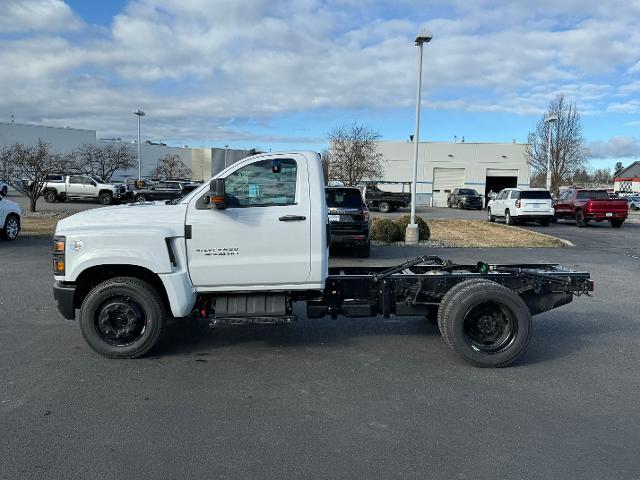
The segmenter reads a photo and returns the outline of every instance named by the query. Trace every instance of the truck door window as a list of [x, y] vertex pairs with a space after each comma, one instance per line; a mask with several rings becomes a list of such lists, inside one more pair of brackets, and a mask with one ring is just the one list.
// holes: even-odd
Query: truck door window
[[83, 177], [78, 175], [71, 175], [69, 178], [69, 183], [72, 184], [82, 184], [83, 182]]
[[297, 166], [295, 161], [291, 159], [281, 159], [279, 171], [274, 171], [272, 160], [264, 160], [250, 164], [237, 170], [225, 178], [225, 188], [228, 199], [228, 207], [242, 207], [288, 205], [295, 204], [296, 183], [297, 175]]

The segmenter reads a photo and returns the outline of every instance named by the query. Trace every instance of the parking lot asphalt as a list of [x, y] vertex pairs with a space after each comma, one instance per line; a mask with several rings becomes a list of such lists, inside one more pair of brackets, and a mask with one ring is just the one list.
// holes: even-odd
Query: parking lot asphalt
[[62, 319], [55, 307], [51, 290], [50, 244], [48, 239], [23, 238], [0, 245], [0, 478], [94, 479], [253, 478], [525, 478], [638, 479], [640, 432], [640, 320], [637, 287], [640, 270], [640, 224], [629, 224], [618, 230], [598, 225], [583, 229], [560, 224], [542, 230], [571, 238], [577, 247], [556, 249], [434, 249], [373, 246], [371, 259], [332, 258], [332, 265], [393, 264], [426, 252], [461, 262], [556, 262], [591, 272], [597, 286], [593, 298], [577, 297], [572, 304], [534, 317], [534, 336], [523, 358], [510, 368], [491, 370], [473, 368], [448, 350], [433, 323], [420, 318], [309, 320], [303, 316], [293, 326], [241, 328], [211, 331], [204, 324], [190, 320], [173, 321], [165, 344], [145, 359], [115, 361], [99, 357], [85, 345], [76, 322]]

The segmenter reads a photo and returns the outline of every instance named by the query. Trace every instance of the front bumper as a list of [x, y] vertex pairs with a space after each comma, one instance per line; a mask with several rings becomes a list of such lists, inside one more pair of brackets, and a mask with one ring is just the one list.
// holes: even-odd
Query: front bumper
[[53, 288], [54, 297], [56, 301], [58, 310], [66, 319], [73, 320], [75, 319], [74, 297], [77, 285], [60, 282], [55, 281]]

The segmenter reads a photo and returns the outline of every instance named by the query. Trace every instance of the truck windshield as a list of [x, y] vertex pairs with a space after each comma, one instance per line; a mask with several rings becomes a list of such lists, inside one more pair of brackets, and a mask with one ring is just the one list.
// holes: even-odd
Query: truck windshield
[[551, 195], [549, 191], [538, 191], [534, 190], [532, 191], [522, 191], [520, 194], [520, 198], [523, 199], [551, 199]]
[[459, 195], [478, 195], [478, 194], [475, 190], [471, 189], [460, 189], [459, 191]]
[[581, 191], [578, 191], [576, 199], [589, 200], [609, 200], [609, 196], [607, 192], [603, 190], [585, 190]]
[[331, 208], [362, 208], [363, 201], [362, 200], [361, 194], [358, 190], [346, 189], [344, 190], [328, 190], [325, 195], [326, 197], [327, 206]]

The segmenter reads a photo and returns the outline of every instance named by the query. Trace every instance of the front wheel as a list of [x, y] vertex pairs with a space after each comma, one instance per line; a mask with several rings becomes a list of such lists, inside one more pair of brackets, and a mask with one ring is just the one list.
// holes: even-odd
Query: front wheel
[[448, 208], [452, 208], [452, 204], [450, 200], [448, 198], [447, 202], [447, 206]]
[[494, 282], [484, 279], [475, 279], [463, 282], [450, 289], [443, 298], [438, 311], [438, 325], [444, 339], [451, 349], [473, 365], [480, 367], [504, 367], [518, 359], [527, 347], [531, 334], [531, 317], [529, 309], [521, 297], [511, 290]]
[[146, 201], [146, 199], [144, 195], [137, 195], [134, 200], [139, 203], [145, 203]]
[[109, 358], [137, 358], [142, 356], [154, 347], [160, 339], [166, 319], [165, 307], [158, 291], [150, 283], [134, 277], [118, 277], [104, 281], [92, 289], [84, 300], [80, 309], [79, 322], [83, 336], [90, 347], [99, 354]]
[[391, 206], [389, 203], [385, 202], [380, 202], [378, 206], [378, 209], [380, 213], [390, 213], [391, 211]]
[[4, 186], [0, 192], [0, 194], [4, 197], [6, 197], [8, 193], [8, 189], [7, 186]]
[[109, 205], [113, 203], [113, 194], [109, 192], [104, 192], [99, 195], [99, 201], [104, 205]]
[[488, 208], [487, 211], [487, 221], [492, 222], [492, 223], [495, 222], [495, 218], [492, 214], [491, 212], [491, 208]]

